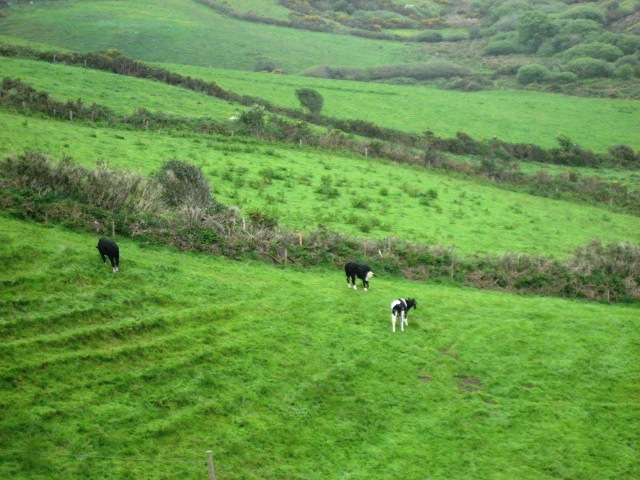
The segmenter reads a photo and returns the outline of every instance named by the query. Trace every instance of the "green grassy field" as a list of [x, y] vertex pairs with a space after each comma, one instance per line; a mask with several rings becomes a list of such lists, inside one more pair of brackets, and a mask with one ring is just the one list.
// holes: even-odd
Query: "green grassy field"
[[135, 58], [144, 60], [245, 70], [252, 70], [261, 62], [269, 60], [290, 73], [297, 73], [311, 67], [324, 64], [365, 67], [399, 61], [407, 56], [414, 57], [420, 53], [415, 44], [391, 43], [348, 36], [339, 36], [244, 22], [221, 16], [211, 9], [190, 0], [176, 0], [170, 3], [160, 0], [140, 0], [135, 2], [103, 1], [98, 3], [64, 0], [54, 3], [39, 3], [12, 7], [8, 16], [0, 21], [0, 35], [16, 37], [80, 51], [102, 50], [115, 48]]
[[324, 98], [323, 114], [331, 117], [368, 120], [382, 126], [400, 130], [421, 133], [428, 129], [440, 136], [454, 136], [460, 130], [478, 139], [489, 139], [495, 137], [512, 142], [533, 143], [547, 148], [558, 146], [557, 136], [564, 133], [584, 148], [602, 151], [617, 143], [624, 143], [640, 149], [640, 102], [620, 99], [577, 98], [548, 93], [508, 90], [465, 92], [441, 90], [428, 86], [405, 86], [331, 80], [206, 68], [180, 65], [162, 64], [165, 68], [198, 78], [212, 80], [227, 89], [268, 99], [276, 104], [291, 108], [301, 107], [294, 93], [297, 88], [311, 88], [319, 92]]
[[[0, 209], [0, 477], [19, 480], [206, 479], [205, 451], [213, 450], [220, 479], [450, 479], [613, 480], [639, 478], [640, 401], [640, 303], [604, 304], [492, 292], [377, 275], [369, 292], [349, 290], [341, 268], [286, 268], [256, 261], [182, 252], [133, 237], [115, 236], [122, 250], [119, 274], [102, 264], [95, 247], [99, 235], [9, 217]], [[127, 130], [22, 114], [0, 107], [0, 158], [32, 150], [92, 167], [104, 159], [108, 166], [149, 174], [174, 157], [202, 168], [215, 198], [247, 215], [256, 210], [276, 217], [281, 226], [304, 233], [321, 225], [360, 239], [389, 237], [453, 247], [461, 255], [515, 252], [561, 258], [592, 239], [640, 243], [639, 218], [596, 207], [505, 191], [489, 181], [341, 152], [235, 136], [225, 137], [184, 132]], [[128, 55], [288, 107], [298, 107], [294, 89], [308, 86], [324, 95], [324, 115], [365, 120], [406, 131], [420, 132], [427, 128], [444, 137], [463, 131], [478, 139], [492, 137], [553, 147], [560, 132], [586, 148], [603, 151], [616, 142], [640, 147], [640, 103], [510, 91], [459, 93], [427, 88], [343, 82], [243, 71], [269, 60], [292, 74], [318, 64], [365, 66], [430, 58], [419, 46], [277, 28], [228, 19], [190, 0], [91, 1], [60, 0], [4, 7], [10, 15], [0, 18], [0, 40], [81, 51], [116, 48]], [[238, 107], [176, 87], [89, 70], [0, 57], [0, 76], [18, 77], [58, 99], [101, 103], [124, 115], [140, 107], [186, 117], [228, 118]], [[399, 297], [419, 299], [406, 332], [391, 333], [389, 303]], [[591, 170], [632, 187], [640, 181], [634, 170]], [[233, 1], [238, 11], [269, 7], [268, 15], [285, 15], [273, 1]], [[522, 169], [532, 173], [541, 166], [526, 164]], [[544, 166], [557, 174], [566, 167]]]
[[[193, 77], [215, 82], [224, 88], [245, 95], [256, 96], [288, 108], [301, 108], [294, 91], [300, 88], [313, 88], [324, 97], [323, 114], [332, 117], [367, 120], [388, 128], [419, 133], [429, 129], [440, 136], [454, 136], [459, 130], [479, 139], [496, 137], [511, 142], [533, 143], [547, 148], [558, 146], [557, 135], [564, 134], [584, 148], [605, 152], [613, 144], [622, 143], [640, 149], [640, 102], [628, 100], [576, 98], [534, 92], [501, 90], [468, 93], [439, 90], [432, 87], [413, 87], [318, 79], [167, 64], [161, 64], [164, 68]], [[88, 104], [95, 102], [109, 107], [120, 113], [129, 113], [139, 107], [181, 115], [227, 118], [240, 108], [197, 93], [157, 83], [87, 69], [0, 57], [0, 70], [3, 76], [18, 78], [61, 99], [81, 99]]]
[[195, 92], [161, 83], [94, 70], [49, 63], [0, 57], [0, 70], [2, 77], [18, 78], [39, 91], [45, 91], [58, 100], [75, 100], [79, 98], [87, 105], [94, 103], [106, 106], [122, 115], [128, 115], [138, 108], [145, 108], [153, 112], [164, 112], [179, 116], [196, 117], [209, 117], [225, 119], [232, 115], [242, 108], [221, 100]]
[[131, 169], [148, 174], [157, 171], [163, 162], [171, 158], [179, 158], [199, 166], [210, 179], [214, 197], [226, 204], [239, 206], [245, 214], [257, 209], [273, 216], [284, 226], [297, 231], [311, 231], [321, 224], [334, 230], [370, 238], [396, 237], [417, 243], [432, 243], [456, 247], [461, 253], [485, 253], [520, 252], [564, 257], [570, 250], [595, 238], [611, 241], [640, 241], [637, 217], [612, 212], [605, 208], [580, 205], [501, 190], [487, 182], [459, 179], [438, 172], [390, 162], [342, 156], [335, 153], [269, 143], [236, 139], [114, 130], [0, 113], [0, 145], [7, 145], [0, 153], [18, 153], [28, 149], [47, 152], [60, 159], [66, 155], [87, 166], [93, 166], [100, 158], [115, 168]]
[[[52, 478], [204, 478], [204, 451], [214, 449], [219, 478], [429, 478], [616, 479], [638, 477], [637, 451], [640, 379], [638, 308], [520, 297], [376, 277], [369, 292], [347, 290], [341, 270], [282, 270], [262, 264], [180, 253], [122, 238], [120, 274], [103, 265], [95, 249], [96, 237], [0, 217], [3, 273], [0, 294], [1, 405], [0, 477], [17, 479]], [[404, 333], [391, 334], [388, 303], [398, 296], [416, 297], [420, 303]]]

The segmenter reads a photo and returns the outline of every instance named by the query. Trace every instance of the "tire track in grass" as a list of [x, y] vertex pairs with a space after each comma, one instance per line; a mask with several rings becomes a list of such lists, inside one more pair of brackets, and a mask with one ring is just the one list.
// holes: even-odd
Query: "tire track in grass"
[[[91, 328], [84, 328], [66, 332], [62, 334], [47, 334], [31, 339], [23, 339], [6, 343], [0, 345], [0, 353], [9, 366], [5, 372], [26, 372], [53, 366], [88, 360], [115, 361], [120, 358], [145, 356], [147, 352], [157, 353], [161, 358], [166, 350], [177, 343], [192, 343], [194, 338], [202, 338], [211, 328], [210, 323], [199, 323], [196, 328], [189, 328], [185, 318], [194, 318], [198, 312], [212, 319], [211, 309], [199, 307], [189, 311], [181, 310], [168, 315], [153, 316], [144, 320], [130, 319], [105, 326], [101, 325]], [[215, 317], [227, 317], [236, 307], [232, 304], [219, 309], [215, 313]], [[168, 332], [164, 335], [156, 334], [164, 331]], [[92, 344], [93, 339], [98, 340]]]

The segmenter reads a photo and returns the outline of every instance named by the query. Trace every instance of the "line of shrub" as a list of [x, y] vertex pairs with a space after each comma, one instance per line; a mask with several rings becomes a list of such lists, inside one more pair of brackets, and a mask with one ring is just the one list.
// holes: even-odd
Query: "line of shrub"
[[358, 259], [367, 262], [377, 271], [412, 279], [450, 282], [481, 288], [612, 302], [623, 301], [635, 302], [640, 300], [640, 246], [625, 242], [605, 245], [597, 241], [576, 250], [568, 261], [517, 254], [488, 257], [458, 256], [453, 249], [441, 246], [412, 244], [399, 239], [363, 240], [323, 229], [303, 233], [290, 231], [271, 222], [263, 222], [259, 211], [245, 219], [235, 209], [224, 206], [211, 197], [208, 183], [198, 168], [176, 159], [168, 160], [155, 175], [147, 177], [127, 171], [109, 169], [104, 163], [93, 169], [87, 169], [67, 159], [56, 163], [44, 154], [27, 152], [0, 160], [0, 207], [18, 217], [59, 223], [67, 227], [100, 234], [114, 233], [174, 246], [185, 251], [200, 251], [240, 259], [257, 259], [301, 267], [320, 266], [338, 267], [347, 261]]
[[[140, 108], [127, 116], [119, 116], [109, 108], [95, 104], [87, 106], [80, 100], [60, 102], [16, 79], [4, 78], [0, 86], [0, 104], [28, 111], [37, 111], [58, 119], [73, 121], [105, 122], [116, 128], [189, 131], [204, 134], [237, 135], [249, 135], [273, 141], [300, 143], [324, 148], [350, 150], [371, 156], [429, 167], [445, 169], [469, 175], [489, 178], [503, 185], [525, 186], [530, 194], [601, 203], [621, 208], [630, 213], [640, 213], [640, 191], [631, 191], [619, 183], [608, 183], [598, 177], [580, 175], [574, 172], [552, 176], [545, 172], [530, 176], [524, 176], [513, 157], [524, 157], [542, 162], [546, 151], [531, 145], [508, 144], [495, 139], [488, 142], [478, 142], [460, 131], [454, 140], [438, 138], [427, 132], [423, 138], [409, 133], [382, 128], [370, 122], [355, 120], [334, 120], [334, 126], [323, 133], [314, 133], [306, 122], [267, 114], [264, 106], [255, 106], [240, 113], [236, 121], [221, 122], [208, 118], [188, 118], [156, 113]], [[594, 158], [572, 143], [568, 137], [560, 136], [557, 154], [568, 165], [581, 164], [577, 159]], [[637, 153], [625, 145], [616, 145], [609, 150], [622, 164], [637, 165]], [[449, 151], [458, 154], [478, 155], [482, 160], [476, 164], [460, 162], [442, 155], [440, 151]], [[345, 135], [344, 130], [374, 139], [369, 141]], [[300, 116], [312, 119], [319, 117], [298, 112]]]

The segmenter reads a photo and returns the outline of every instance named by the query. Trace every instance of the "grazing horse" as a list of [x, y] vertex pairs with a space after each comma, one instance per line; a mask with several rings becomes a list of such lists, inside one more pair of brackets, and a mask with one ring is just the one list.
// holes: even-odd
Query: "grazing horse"
[[100, 238], [98, 243], [97, 248], [101, 256], [104, 264], [106, 261], [105, 256], [109, 258], [114, 273], [119, 271], [119, 248], [117, 244], [113, 241], [107, 238]]
[[345, 265], [345, 271], [347, 279], [347, 283], [349, 288], [357, 289], [356, 283], [356, 277], [362, 280], [364, 290], [367, 291], [369, 286], [369, 280], [375, 275], [368, 266], [362, 264], [358, 264], [353, 262], [350, 262]]
[[401, 330], [404, 331], [404, 325], [408, 326], [408, 320], [407, 315], [409, 309], [413, 308], [417, 309], [417, 301], [414, 299], [406, 299], [400, 298], [391, 302], [391, 313], [392, 331], [395, 332], [396, 330], [396, 321], [399, 314], [401, 321]]

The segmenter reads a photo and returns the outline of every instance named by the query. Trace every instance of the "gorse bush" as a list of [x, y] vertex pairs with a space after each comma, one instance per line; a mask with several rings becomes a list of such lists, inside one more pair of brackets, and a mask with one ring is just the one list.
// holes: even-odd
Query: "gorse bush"
[[603, 12], [594, 6], [586, 5], [580, 5], [571, 8], [565, 12], [561, 13], [559, 16], [560, 18], [579, 19], [585, 19], [592, 20], [600, 24], [604, 24], [606, 19]]
[[492, 56], [507, 55], [515, 54], [523, 52], [523, 48], [519, 42], [515, 39], [507, 39], [501, 40], [493, 41], [486, 46], [482, 51], [482, 55]]

